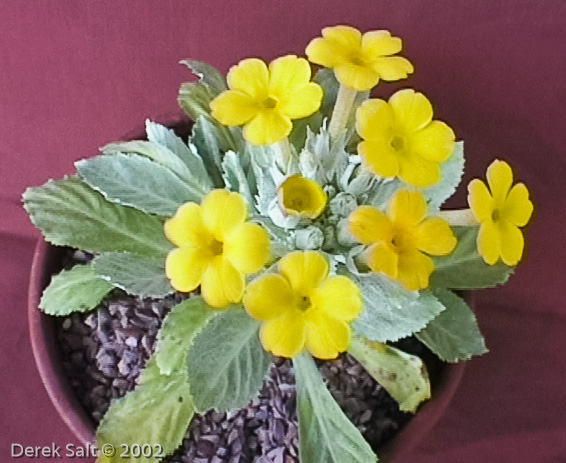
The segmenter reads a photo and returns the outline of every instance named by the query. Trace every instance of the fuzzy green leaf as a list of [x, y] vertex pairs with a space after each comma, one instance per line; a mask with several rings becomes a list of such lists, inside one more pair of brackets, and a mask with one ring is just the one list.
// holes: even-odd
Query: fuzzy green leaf
[[441, 164], [441, 177], [438, 183], [430, 187], [423, 190], [423, 194], [427, 201], [431, 210], [438, 210], [443, 203], [454, 194], [463, 176], [465, 160], [464, 157], [464, 143], [461, 141], [456, 143], [453, 153], [446, 161]]
[[360, 288], [363, 304], [363, 310], [359, 318], [352, 323], [356, 333], [372, 341], [384, 342], [397, 340], [410, 335], [422, 329], [435, 317], [444, 310], [444, 306], [428, 291], [415, 292], [407, 290], [397, 283], [384, 276], [374, 273], [356, 275], [349, 272], [348, 276], [354, 280]]
[[447, 308], [415, 336], [443, 361], [453, 363], [469, 359], [474, 356], [481, 355], [487, 352], [485, 341], [479, 329], [475, 315], [468, 306], [466, 302], [449, 290], [438, 288], [433, 291], [435, 295]]
[[443, 257], [434, 257], [435, 270], [431, 276], [430, 282], [431, 286], [455, 289], [479, 289], [493, 287], [505, 283], [513, 273], [514, 269], [500, 262], [495, 265], [487, 265], [478, 253], [476, 243], [479, 226], [453, 227], [453, 231], [458, 241], [456, 248], [450, 255]]
[[210, 91], [211, 95], [215, 96], [227, 89], [225, 78], [216, 68], [206, 63], [199, 61], [190, 59], [180, 60], [180, 63], [188, 67], [193, 74], [199, 78], [199, 82], [203, 85]]
[[224, 187], [224, 181], [222, 175], [222, 154], [229, 143], [222, 139], [225, 137], [224, 132], [220, 132], [215, 124], [206, 117], [201, 116], [196, 121], [193, 127], [192, 134], [190, 138], [189, 145], [203, 160], [208, 173], [215, 186], [220, 187]]
[[[98, 448], [103, 449], [110, 445], [116, 450], [115, 454], [109, 457], [100, 452], [99, 463], [127, 463], [133, 461], [137, 463], [156, 463], [175, 451], [182, 442], [194, 413], [194, 408], [185, 366], [178, 364], [171, 375], [163, 375], [152, 357], [142, 372], [140, 383], [135, 390], [126, 394], [123, 398], [113, 401], [98, 428], [96, 438]], [[154, 452], [145, 453], [150, 457], [145, 457], [143, 451], [140, 458], [133, 458], [131, 452], [128, 457], [121, 457], [124, 452], [126, 444], [131, 451], [134, 445], [149, 448]]]
[[209, 410], [226, 411], [244, 407], [250, 402], [260, 389], [271, 362], [271, 358], [261, 346], [258, 335], [259, 323], [251, 318], [241, 307], [240, 305], [219, 314], [197, 335], [189, 352], [188, 369], [196, 409], [201, 413]]
[[145, 212], [170, 217], [174, 215], [178, 208], [186, 202], [193, 201], [199, 203], [207, 191], [197, 182], [183, 181], [169, 169], [147, 158], [133, 154], [115, 154], [95, 157], [79, 161], [75, 163], [77, 171], [85, 183], [100, 193], [110, 201], [126, 206], [130, 206]]
[[320, 109], [321, 114], [325, 117], [330, 118], [335, 104], [339, 88], [339, 84], [335, 77], [333, 69], [324, 68], [317, 71], [313, 80], [323, 88], [323, 98]]
[[377, 457], [359, 431], [345, 415], [326, 387], [318, 370], [311, 356], [304, 353], [292, 360], [296, 376], [297, 398], [297, 410], [299, 425], [299, 433], [300, 459], [301, 463], [369, 463], [377, 461]]
[[159, 219], [135, 209], [111, 203], [76, 177], [68, 177], [61, 180], [49, 181], [41, 187], [28, 188], [23, 196], [24, 206], [30, 217], [33, 224], [40, 230], [47, 241], [55, 245], [70, 246], [96, 253], [117, 251], [149, 256], [164, 256], [173, 248], [163, 233], [163, 225]]
[[431, 397], [430, 383], [426, 367], [420, 358], [389, 346], [358, 337], [354, 337], [347, 351], [368, 371], [375, 380], [379, 382], [398, 403], [401, 411], [415, 413], [420, 403]]
[[254, 206], [254, 201], [246, 175], [240, 161], [240, 156], [232, 151], [226, 153], [222, 162], [223, 174], [224, 182], [230, 190], [238, 192], [245, 197], [250, 208]]
[[179, 90], [178, 99], [178, 104], [191, 119], [196, 122], [200, 116], [207, 118], [210, 118], [210, 103], [213, 98], [213, 96], [209, 89], [203, 84], [194, 82], [188, 82], [182, 84]]
[[65, 316], [75, 312], [86, 312], [95, 308], [102, 300], [114, 287], [95, 273], [91, 265], [79, 265], [69, 270], [64, 270], [53, 277], [51, 282], [43, 293], [39, 306], [45, 314], [60, 316]]
[[165, 296], [174, 292], [165, 274], [165, 259], [160, 257], [151, 257], [141, 256], [129, 253], [112, 252], [114, 253], [106, 253], [96, 257], [93, 262], [94, 271], [114, 286], [119, 288], [131, 295], [135, 295], [141, 297], [147, 297], [160, 298]]
[[158, 334], [155, 358], [158, 366], [163, 374], [170, 375], [177, 365], [186, 365], [188, 353], [195, 337], [218, 312], [213, 311], [203, 300], [201, 297], [195, 297], [184, 301], [174, 307], [165, 318]]

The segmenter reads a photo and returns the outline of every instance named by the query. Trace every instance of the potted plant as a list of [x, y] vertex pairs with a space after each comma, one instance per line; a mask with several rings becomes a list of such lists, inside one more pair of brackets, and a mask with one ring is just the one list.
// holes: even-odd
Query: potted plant
[[[155, 343], [142, 339], [147, 356], [139, 376], [135, 389], [112, 403], [99, 424], [96, 437], [100, 462], [159, 461], [179, 448], [191, 420], [207, 416], [216, 424], [244, 407], [261, 403], [258, 391], [290, 391], [284, 407], [298, 423], [295, 434], [285, 435], [298, 450], [287, 455], [258, 453], [254, 457], [304, 462], [377, 462], [376, 452], [362, 434], [363, 422], [353, 424], [323, 381], [339, 373], [350, 379], [372, 377], [398, 404], [399, 410], [413, 414], [432, 392], [424, 360], [402, 349], [428, 350], [444, 362], [457, 363], [487, 351], [471, 308], [457, 291], [491, 287], [505, 282], [521, 259], [524, 243], [520, 227], [526, 226], [533, 209], [526, 186], [514, 183], [510, 165], [497, 159], [488, 169], [487, 184], [477, 179], [468, 184], [469, 209], [447, 211], [439, 209], [460, 184], [464, 165], [463, 144], [447, 124], [433, 118], [432, 103], [421, 93], [409, 88], [397, 91], [387, 101], [368, 97], [379, 80], [397, 81], [413, 73], [413, 65], [399, 54], [402, 41], [385, 30], [362, 33], [349, 26], [328, 27], [306, 47], [307, 60], [322, 67], [311, 81], [311, 66], [306, 59], [287, 54], [268, 64], [256, 58], [242, 60], [224, 76], [205, 63], [183, 60], [200, 81], [181, 85], [178, 102], [195, 123], [187, 142], [165, 126], [146, 121], [147, 141], [114, 142], [102, 148], [102, 155], [76, 162], [77, 174], [24, 192], [24, 206], [48, 243], [81, 250], [67, 258], [68, 268], [51, 279], [38, 304], [45, 314], [60, 316], [93, 311], [129, 313], [133, 299], [163, 318], [152, 324]], [[236, 447], [210, 456], [214, 461], [246, 461]], [[85, 323], [104, 337], [106, 317], [86, 315]], [[120, 333], [129, 347], [138, 347], [141, 337]], [[115, 369], [110, 352], [98, 352], [99, 361]], [[281, 376], [294, 376], [297, 395]], [[252, 420], [266, 411], [260, 408], [247, 409]], [[215, 446], [219, 441], [204, 435], [205, 447]], [[116, 295], [131, 302], [114, 304]]]

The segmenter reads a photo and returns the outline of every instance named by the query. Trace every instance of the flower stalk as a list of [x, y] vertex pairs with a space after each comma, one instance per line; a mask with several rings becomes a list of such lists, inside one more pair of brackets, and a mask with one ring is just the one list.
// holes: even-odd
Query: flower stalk
[[338, 93], [329, 126], [329, 133], [331, 138], [335, 138], [345, 130], [357, 93], [357, 91], [342, 84], [340, 84]]
[[440, 218], [446, 221], [449, 225], [454, 226], [471, 226], [478, 225], [478, 223], [470, 208], [465, 209], [451, 210], [445, 210], [439, 211], [431, 215]]

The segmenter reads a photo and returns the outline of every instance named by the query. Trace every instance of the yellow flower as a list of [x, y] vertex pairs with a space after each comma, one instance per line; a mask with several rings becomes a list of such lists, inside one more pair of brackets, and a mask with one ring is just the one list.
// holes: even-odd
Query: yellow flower
[[441, 256], [451, 253], [456, 245], [457, 241], [452, 231], [446, 222], [439, 218], [426, 218], [427, 206], [423, 197], [419, 192], [399, 191], [391, 200], [386, 214], [371, 206], [359, 206], [349, 217], [349, 230], [360, 243], [370, 246], [366, 253], [367, 264], [372, 271], [382, 273], [398, 281], [409, 290], [417, 290], [427, 288], [429, 284], [429, 278], [434, 269], [434, 263], [428, 255]]
[[473, 214], [476, 220], [481, 223], [477, 241], [478, 251], [486, 263], [493, 265], [501, 258], [504, 263], [510, 266], [516, 265], [522, 257], [524, 246], [524, 237], [519, 227], [523, 227], [528, 223], [533, 211], [533, 205], [529, 198], [529, 191], [523, 183], [515, 184], [512, 188], [513, 176], [511, 167], [505, 161], [495, 160], [489, 167], [487, 171], [487, 180], [490, 190], [480, 179], [474, 179], [468, 186], [468, 201]]
[[200, 285], [203, 299], [213, 308], [225, 308], [228, 304], [239, 302], [243, 295], [245, 284], [245, 275], [259, 271], [267, 262], [269, 255], [269, 239], [265, 230], [259, 225], [246, 222], [247, 208], [245, 201], [240, 194], [220, 189], [209, 192], [203, 199], [201, 205], [191, 202], [185, 204], [179, 208], [174, 216], [166, 221], [164, 227], [166, 236], [177, 248], [169, 253], [166, 260], [166, 274], [175, 289], [182, 292], [192, 291]]
[[288, 55], [276, 59], [267, 66], [262, 60], [253, 58], [243, 60], [229, 70], [227, 80], [230, 89], [221, 93], [211, 103], [212, 116], [226, 126], [244, 126], [243, 135], [246, 140], [253, 144], [259, 145], [276, 143], [288, 136], [292, 128], [291, 120], [305, 117], [314, 113], [320, 106], [322, 98], [322, 90], [320, 86], [310, 81], [311, 71], [308, 61], [293, 55]]
[[327, 197], [320, 185], [316, 182], [298, 175], [293, 175], [284, 181], [278, 189], [279, 202], [282, 208], [287, 214], [312, 219], [314, 219], [320, 215], [326, 207]]
[[362, 309], [358, 286], [345, 276], [328, 276], [328, 264], [323, 255], [315, 251], [294, 251], [283, 257], [278, 264], [279, 273], [266, 273], [251, 283], [246, 290], [243, 301], [246, 309], [250, 316], [263, 322], [260, 331], [260, 339], [264, 348], [277, 356], [292, 358], [298, 355], [305, 347], [314, 356], [321, 359], [332, 359], [348, 349], [351, 336], [349, 322], [357, 317]]
[[406, 77], [414, 71], [412, 64], [405, 58], [398, 56], [392, 56], [401, 51], [402, 43], [400, 38], [392, 37], [389, 31], [381, 30], [368, 32], [362, 35], [360, 31], [352, 27], [341, 25], [332, 27], [327, 27], [322, 30], [322, 37], [317, 37], [310, 42], [306, 49], [306, 55], [311, 62], [333, 69], [336, 77], [340, 84], [358, 91], [367, 91], [376, 86], [380, 78], [386, 81], [395, 81]]
[[398, 177], [405, 183], [419, 187], [426, 187], [437, 183], [441, 177], [439, 163], [443, 162], [452, 154], [455, 144], [455, 135], [451, 128], [442, 121], [432, 120], [433, 110], [429, 100], [422, 94], [410, 89], [397, 91], [387, 102], [379, 99], [368, 99], [358, 108], [356, 116], [356, 129], [363, 141], [358, 144], [358, 152], [371, 172], [385, 178]]

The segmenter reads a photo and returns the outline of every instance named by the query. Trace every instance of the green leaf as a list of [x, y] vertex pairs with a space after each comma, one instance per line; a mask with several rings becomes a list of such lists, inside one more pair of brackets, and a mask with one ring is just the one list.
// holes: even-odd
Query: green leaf
[[69, 177], [56, 181], [51, 180], [40, 187], [28, 188], [23, 195], [24, 206], [30, 217], [32, 222], [43, 234], [46, 240], [55, 245], [69, 246], [97, 253], [119, 251], [149, 256], [165, 256], [172, 248], [164, 234], [163, 225], [159, 219], [135, 209], [118, 205], [107, 201], [102, 195], [92, 189], [76, 177]]
[[147, 136], [149, 141], [164, 146], [181, 159], [188, 168], [191, 178], [196, 179], [198, 184], [202, 186], [207, 192], [212, 188], [212, 183], [209, 177], [203, 161], [199, 155], [194, 150], [190, 149], [188, 145], [170, 129], [159, 124], [146, 120], [146, 128]]
[[403, 183], [396, 179], [377, 180], [362, 198], [363, 204], [371, 205], [382, 210], [386, 209], [389, 202], [396, 192], [403, 188]]
[[450, 255], [442, 257], [434, 257], [435, 270], [431, 276], [430, 286], [443, 287], [453, 289], [479, 289], [493, 287], [505, 283], [515, 269], [500, 262], [495, 265], [487, 265], [478, 253], [477, 248], [477, 236], [479, 229], [478, 225], [469, 227], [453, 227], [452, 229], [458, 241], [456, 248]]
[[296, 376], [297, 398], [297, 410], [299, 425], [299, 442], [300, 450], [299, 454], [301, 463], [369, 463], [377, 461], [377, 457], [359, 431], [345, 415], [327, 389], [311, 356], [304, 353], [292, 360]]
[[214, 97], [209, 89], [204, 85], [200, 83], [190, 82], [182, 84], [179, 90], [178, 99], [178, 103], [181, 108], [193, 121], [197, 121], [199, 117], [210, 118], [210, 103]]
[[203, 85], [210, 91], [211, 95], [215, 96], [227, 89], [225, 78], [216, 68], [206, 63], [199, 61], [190, 59], [180, 60], [180, 63], [188, 67], [192, 73], [199, 78], [199, 82]]
[[63, 316], [68, 315], [74, 312], [86, 312], [96, 307], [102, 300], [114, 287], [95, 273], [91, 265], [79, 265], [69, 270], [65, 270], [53, 277], [51, 283], [44, 291], [39, 306], [42, 311], [50, 315]]
[[251, 318], [241, 307], [237, 306], [218, 315], [198, 334], [189, 352], [188, 369], [191, 380], [191, 388], [196, 408], [200, 413], [213, 409], [219, 411], [226, 411], [244, 407], [250, 402], [260, 389], [271, 362], [271, 358], [261, 346], [258, 335], [259, 323]]
[[224, 150], [224, 146], [229, 143], [222, 141], [223, 133], [219, 132], [217, 126], [205, 117], [199, 117], [193, 127], [192, 134], [190, 138], [189, 145], [203, 160], [208, 173], [215, 186], [220, 187], [224, 187], [224, 181], [222, 175], [222, 154]]
[[441, 174], [440, 181], [436, 184], [428, 188], [424, 189], [422, 193], [428, 202], [430, 210], [439, 210], [441, 205], [454, 194], [463, 176], [465, 160], [464, 157], [464, 143], [461, 141], [456, 143], [453, 153], [446, 161], [441, 164]]
[[145, 212], [170, 217], [174, 215], [178, 208], [186, 202], [193, 201], [199, 203], [207, 191], [196, 182], [183, 181], [170, 170], [157, 163], [139, 155], [131, 154], [115, 154], [95, 157], [79, 161], [75, 163], [77, 171], [85, 183], [102, 194], [107, 200], [126, 206], [130, 206]]
[[114, 253], [106, 253], [96, 257], [93, 262], [94, 271], [114, 286], [119, 288], [131, 295], [142, 297], [146, 297], [161, 298], [174, 292], [165, 274], [165, 258], [159, 257], [151, 257], [141, 256], [129, 253], [112, 252]]
[[[98, 463], [126, 463], [134, 461], [138, 463], [155, 463], [176, 450], [182, 442], [194, 413], [194, 409], [186, 369], [182, 364], [177, 366], [170, 376], [162, 374], [153, 357], [148, 363], [142, 373], [140, 383], [135, 390], [126, 394], [123, 398], [113, 401], [98, 428], [96, 438], [98, 449], [111, 445], [116, 451], [112, 457], [108, 457], [101, 451]], [[133, 458], [131, 453], [126, 457], [121, 456], [124, 452], [126, 444], [131, 451], [133, 446], [150, 447], [153, 452], [147, 452], [145, 457], [143, 451], [140, 458]], [[159, 449], [162, 449], [161, 457], [157, 457]]]
[[172, 308], [164, 320], [161, 328], [158, 333], [155, 358], [162, 374], [170, 375], [177, 365], [186, 365], [189, 350], [196, 336], [218, 312], [213, 311], [203, 300], [201, 297], [194, 297], [184, 301]]
[[348, 351], [370, 374], [398, 403], [401, 411], [415, 413], [420, 403], [431, 397], [430, 383], [426, 367], [420, 358], [389, 346], [358, 337], [353, 337]]
[[443, 361], [452, 363], [469, 359], [474, 356], [481, 355], [488, 351], [483, 337], [480, 332], [475, 315], [468, 306], [466, 302], [449, 290], [438, 288], [434, 290], [435, 296], [445, 305], [446, 309], [419, 332], [415, 336]]
[[339, 84], [334, 75], [334, 71], [331, 69], [324, 68], [317, 71], [313, 80], [323, 88], [323, 99], [321, 104], [320, 111], [323, 116], [328, 118], [331, 116], [336, 100], [339, 88]]
[[397, 340], [410, 335], [422, 329], [435, 317], [444, 310], [444, 306], [428, 291], [415, 292], [407, 290], [397, 283], [377, 273], [357, 274], [348, 274], [360, 288], [363, 304], [363, 310], [359, 318], [352, 323], [356, 333], [361, 335], [372, 341], [384, 342]]
[[254, 201], [246, 175], [241, 164], [239, 155], [231, 151], [226, 153], [222, 162], [223, 174], [224, 182], [230, 190], [238, 192], [245, 197], [251, 209], [254, 205]]

